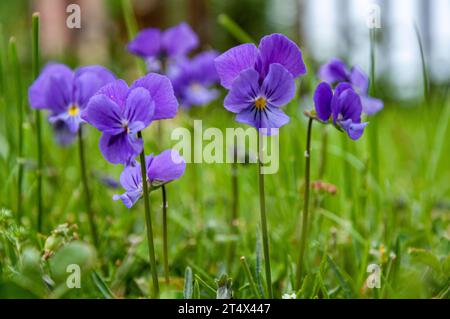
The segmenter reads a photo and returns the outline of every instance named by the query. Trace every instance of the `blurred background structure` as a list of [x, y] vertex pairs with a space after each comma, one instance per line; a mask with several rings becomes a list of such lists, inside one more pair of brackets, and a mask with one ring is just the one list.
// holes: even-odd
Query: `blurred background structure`
[[[203, 47], [213, 47], [219, 50], [225, 50], [237, 42], [219, 25], [217, 17], [223, 12], [234, 20], [256, 40], [267, 33], [282, 32], [297, 41], [304, 51], [305, 57], [312, 63], [322, 63], [332, 56], [340, 57], [352, 64], [360, 64], [367, 72], [369, 67], [369, 30], [367, 23], [375, 8], [379, 8], [380, 26], [377, 32], [377, 73], [380, 85], [388, 87], [395, 96], [401, 99], [412, 99], [421, 94], [422, 78], [420, 51], [415, 29], [415, 24], [421, 35], [432, 84], [436, 86], [446, 87], [450, 80], [450, 1], [446, 0], [256, 0], [131, 0], [141, 29], [149, 26], [165, 28], [183, 21], [189, 22], [200, 37]], [[124, 47], [127, 37], [119, 0], [23, 0], [12, 2], [2, 1], [0, 5], [0, 22], [5, 30], [5, 34], [15, 34], [22, 41], [28, 41], [31, 11], [40, 11], [42, 16], [43, 51], [46, 58], [53, 59], [72, 57], [72, 63], [90, 63], [115, 64], [117, 59], [127, 60]], [[66, 7], [73, 2], [81, 7], [81, 29], [70, 29], [66, 27]]]

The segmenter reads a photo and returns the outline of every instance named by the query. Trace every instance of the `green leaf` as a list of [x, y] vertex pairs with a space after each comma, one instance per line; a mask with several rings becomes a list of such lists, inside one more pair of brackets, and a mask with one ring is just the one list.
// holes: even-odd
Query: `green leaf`
[[312, 298], [312, 296], [314, 292], [314, 279], [312, 275], [309, 274], [305, 276], [302, 282], [302, 286], [299, 293], [299, 297], [307, 299]]
[[188, 266], [185, 271], [184, 291], [184, 298], [187, 299], [192, 299], [193, 289], [193, 280], [192, 269]]
[[9, 145], [7, 140], [4, 136], [0, 134], [0, 156], [6, 161], [8, 157], [9, 153]]
[[345, 298], [353, 298], [353, 295], [351, 287], [349, 283], [349, 280], [348, 275], [346, 275], [344, 271], [339, 267], [329, 255], [327, 255], [327, 259], [328, 263], [329, 264], [331, 269], [334, 273], [340, 285], [340, 287], [343, 291], [345, 296]]
[[194, 299], [200, 299], [201, 297], [199, 284], [197, 280], [194, 280], [194, 294], [193, 292]]
[[95, 271], [93, 271], [91, 275], [94, 283], [96, 287], [97, 287], [104, 298], [109, 299], [114, 299], [115, 297], [111, 290], [110, 289], [104, 281], [102, 277]]
[[262, 275], [262, 264], [263, 260], [262, 253], [262, 246], [261, 239], [259, 235], [258, 236], [259, 232], [257, 232], [256, 241], [256, 262], [255, 266], [256, 270], [256, 282], [261, 296], [265, 296], [263, 285]]
[[96, 259], [96, 255], [95, 251], [92, 247], [85, 243], [79, 241], [75, 241], [70, 243], [63, 247], [55, 253], [55, 255], [50, 258], [50, 265], [54, 279], [55, 281], [60, 282], [65, 281], [69, 273], [67, 271], [69, 265], [75, 265], [79, 266], [81, 271], [81, 275], [87, 275], [91, 271], [94, 266]]
[[423, 249], [411, 248], [409, 252], [411, 256], [411, 261], [414, 263], [420, 263], [430, 267], [432, 269], [437, 273], [440, 274], [442, 270], [441, 269], [440, 263], [438, 258], [430, 252]]

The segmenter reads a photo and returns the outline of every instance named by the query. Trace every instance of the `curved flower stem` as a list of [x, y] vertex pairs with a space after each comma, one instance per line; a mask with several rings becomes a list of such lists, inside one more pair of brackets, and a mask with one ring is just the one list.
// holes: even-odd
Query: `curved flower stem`
[[168, 285], [170, 282], [169, 262], [168, 261], [168, 245], [167, 218], [167, 199], [165, 185], [162, 185], [161, 189], [162, 193], [163, 221], [163, 250], [164, 268], [165, 280]]
[[[36, 132], [37, 144], [36, 142], [37, 152], [37, 206], [38, 210], [37, 219], [37, 231], [40, 232], [42, 231], [43, 215], [43, 202], [42, 197], [43, 189], [42, 185], [43, 163], [42, 145], [41, 128], [41, 114], [40, 110], [36, 109], [35, 112]], [[32, 17], [32, 74], [34, 79], [38, 78], [39, 72], [39, 33], [40, 17], [39, 13], [34, 13]]]
[[260, 212], [262, 231], [263, 247], [265, 266], [266, 277], [266, 281], [269, 297], [269, 298], [273, 298], [270, 258], [269, 249], [269, 243], [267, 222], [266, 213], [265, 200], [265, 196], [264, 175], [262, 171], [263, 166], [262, 159], [263, 151], [262, 134], [258, 131], [258, 149], [259, 157], [258, 155], [259, 181], [259, 190]]
[[79, 127], [78, 134], [79, 157], [80, 163], [80, 170], [84, 192], [85, 208], [87, 212], [91, 231], [92, 239], [94, 244], [97, 249], [99, 248], [99, 241], [97, 229], [95, 222], [95, 216], [92, 210], [91, 205], [91, 199], [88, 181], [86, 162], [84, 154], [84, 145], [82, 135], [82, 126]]
[[304, 203], [302, 221], [301, 235], [300, 244], [300, 249], [296, 272], [296, 288], [297, 290], [301, 288], [302, 274], [303, 270], [305, 247], [306, 247], [307, 233], [308, 220], [309, 206], [310, 178], [310, 165], [311, 143], [311, 136], [313, 119], [309, 118], [308, 122], [307, 133], [307, 141], [305, 155], [305, 182]]
[[[147, 181], [147, 177], [145, 157], [144, 148], [140, 154], [141, 172], [143, 184], [143, 193], [145, 209], [145, 214], [148, 246], [151, 270], [153, 285], [153, 297], [159, 298], [159, 284], [156, 263], [153, 235], [150, 207], [149, 193]], [[141, 131], [137, 133], [139, 139], [143, 140]]]

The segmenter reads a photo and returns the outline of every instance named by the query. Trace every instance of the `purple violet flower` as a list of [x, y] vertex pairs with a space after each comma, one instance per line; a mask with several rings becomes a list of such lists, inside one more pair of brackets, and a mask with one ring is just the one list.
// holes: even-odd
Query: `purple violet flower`
[[137, 133], [147, 127], [152, 121], [172, 118], [176, 115], [178, 104], [174, 94], [171, 82], [167, 77], [155, 73], [151, 73], [133, 82], [130, 88], [124, 80], [117, 80], [105, 86], [95, 95], [91, 99], [86, 110], [83, 115], [84, 119], [103, 133], [100, 140], [100, 149], [104, 157], [113, 164], [129, 164], [143, 150], [142, 140], [137, 137]]
[[369, 96], [368, 94], [369, 82], [368, 76], [364, 72], [359, 66], [354, 66], [350, 71], [343, 61], [337, 58], [332, 58], [329, 62], [321, 66], [318, 73], [320, 79], [331, 84], [346, 82], [350, 83], [358, 94], [360, 95], [363, 109], [363, 112], [368, 115], [372, 115], [380, 111], [384, 106], [383, 101]]
[[57, 120], [52, 123], [51, 124], [56, 142], [59, 146], [65, 147], [71, 145], [77, 136], [77, 133], [71, 132], [68, 126], [65, 121], [59, 120]]
[[40, 75], [29, 88], [29, 101], [32, 108], [37, 109], [46, 109], [50, 111], [49, 121], [54, 125], [56, 133], [62, 136], [57, 136], [57, 140], [63, 144], [67, 144], [73, 140], [71, 135], [76, 134], [82, 121], [81, 114], [86, 107], [89, 100], [102, 86], [115, 80], [115, 76], [110, 71], [103, 67], [97, 65], [81, 67], [74, 71], [62, 64], [49, 64], [43, 70]]
[[333, 93], [331, 86], [327, 82], [323, 82], [318, 85], [314, 94], [314, 101], [317, 117], [323, 122], [329, 122], [331, 116], [333, 124], [338, 126], [346, 132], [352, 140], [356, 140], [360, 138], [363, 133], [365, 127], [369, 123], [361, 123], [362, 106], [360, 96], [357, 94], [349, 83], [342, 83], [338, 84]]
[[[147, 178], [147, 182], [151, 190], [157, 189], [159, 187], [172, 181], [180, 178], [184, 173], [186, 165], [185, 161], [176, 150], [164, 150], [161, 154], [154, 156], [152, 155], [146, 156]], [[143, 196], [143, 187], [140, 163], [136, 162], [131, 165], [126, 167], [121, 174], [120, 179], [120, 183], [126, 192], [121, 195], [114, 195], [112, 200], [121, 200], [126, 207], [130, 208]]]
[[272, 34], [262, 38], [258, 48], [253, 44], [245, 44], [232, 48], [215, 59], [216, 69], [222, 85], [230, 91], [224, 101], [224, 105], [227, 110], [237, 114], [236, 121], [250, 125], [260, 129], [270, 129], [265, 133], [270, 135], [273, 128], [278, 128], [288, 123], [290, 118], [279, 108], [288, 103], [295, 96], [295, 83], [294, 79], [306, 73], [306, 68], [302, 58], [302, 53], [296, 44], [283, 35], [279, 34]]
[[219, 95], [219, 90], [210, 87], [220, 81], [214, 65], [214, 60], [219, 54], [215, 51], [206, 51], [197, 55], [191, 59], [186, 58], [180, 59], [175, 63], [169, 65], [167, 74], [173, 84], [175, 93], [179, 100], [182, 107], [188, 108], [192, 106], [202, 106], [207, 104], [216, 99]]
[[131, 42], [127, 46], [127, 50], [131, 53], [143, 58], [146, 61], [148, 72], [160, 72], [163, 68], [163, 63], [167, 62], [166, 59], [171, 60], [175, 60], [186, 55], [198, 46], [199, 42], [197, 35], [195, 33], [187, 23], [181, 23], [164, 31], [162, 31], [156, 28], [149, 28], [141, 30]]

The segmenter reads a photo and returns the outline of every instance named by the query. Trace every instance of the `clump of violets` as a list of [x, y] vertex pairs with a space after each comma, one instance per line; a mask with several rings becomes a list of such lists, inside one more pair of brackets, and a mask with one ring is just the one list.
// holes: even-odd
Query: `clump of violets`
[[213, 86], [220, 81], [214, 65], [214, 60], [219, 54], [215, 51], [204, 51], [191, 59], [187, 58], [182, 58], [168, 66], [167, 74], [172, 81], [176, 96], [179, 100], [182, 107], [187, 108], [194, 106], [203, 106], [208, 104], [219, 97], [219, 91]]
[[194, 49], [198, 47], [199, 43], [198, 37], [196, 34], [187, 23], [181, 23], [164, 31], [162, 31], [156, 28], [148, 28], [141, 30], [127, 46], [129, 52], [138, 56], [145, 60], [148, 72], [159, 72], [164, 71], [166, 64], [185, 56]]
[[[310, 174], [312, 127], [315, 120], [319, 121], [326, 124], [331, 124], [341, 131], [345, 131], [352, 140], [356, 140], [361, 137], [368, 122], [361, 123], [361, 117], [363, 109], [362, 100], [361, 96], [357, 93], [352, 84], [347, 82], [341, 82], [335, 87], [334, 91], [329, 83], [325, 82], [321, 82], [317, 87], [313, 96], [315, 110], [312, 112], [307, 111], [305, 114], [308, 118], [308, 123], [306, 140], [305, 161], [305, 182], [303, 206], [302, 217], [302, 223], [299, 252], [296, 271], [296, 284], [297, 290], [302, 286], [304, 263], [308, 229], [310, 190], [311, 185], [310, 180]], [[331, 188], [327, 185], [328, 191], [336, 191]], [[315, 189], [318, 186], [314, 185]]]
[[[287, 124], [290, 119], [280, 108], [291, 101], [295, 95], [295, 78], [306, 73], [306, 67], [303, 61], [301, 51], [295, 43], [282, 34], [272, 34], [262, 38], [258, 47], [250, 43], [239, 45], [225, 52], [215, 59], [215, 65], [222, 86], [229, 90], [224, 102], [225, 108], [236, 115], [235, 121], [255, 127], [259, 133], [269, 135], [277, 133], [277, 129]], [[266, 277], [266, 281], [269, 297], [273, 297], [270, 260], [268, 231], [265, 204], [265, 192], [262, 159], [261, 160], [263, 146], [259, 135], [258, 154], [260, 214]]]
[[103, 86], [115, 80], [115, 76], [110, 71], [103, 67], [97, 65], [81, 67], [73, 71], [65, 65], [61, 64], [49, 64], [43, 70], [39, 76], [33, 83], [29, 89], [28, 94], [31, 107], [35, 109], [44, 109], [50, 111], [49, 120], [55, 131], [56, 139], [60, 144], [65, 145], [71, 143], [83, 122], [81, 115], [87, 106], [90, 98]]
[[[178, 105], [171, 82], [168, 77], [154, 73], [150, 73], [137, 80], [130, 87], [124, 80], [117, 80], [103, 87], [91, 98], [82, 118], [98, 129], [102, 134], [99, 145], [101, 151], [106, 160], [114, 164], [125, 164], [120, 180], [121, 184], [126, 189], [126, 194], [114, 196], [115, 200], [121, 199], [128, 208], [132, 207], [139, 198], [143, 197], [145, 206], [145, 215], [149, 256], [151, 267], [154, 295], [159, 297], [159, 287], [154, 244], [149, 194], [151, 190], [161, 186], [163, 193], [164, 213], [166, 209], [166, 202], [164, 184], [178, 178], [184, 173], [185, 163], [176, 152], [164, 152], [158, 156], [153, 157], [152, 155], [145, 157], [142, 131], [154, 121], [172, 118], [177, 114]], [[140, 158], [140, 163], [136, 162], [135, 158], [138, 154]], [[167, 243], [167, 236], [164, 237], [164, 243]], [[165, 245], [165, 256], [167, 256], [167, 250]], [[167, 234], [165, 224], [164, 229], [165, 235]], [[166, 261], [164, 269], [168, 269]], [[150, 183], [143, 183], [145, 179]]]
[[[150, 191], [155, 190], [164, 185], [172, 181], [180, 178], [183, 174], [187, 165], [184, 160], [176, 150], [165, 150], [160, 154], [155, 156], [152, 154], [145, 157], [147, 177], [147, 182]], [[131, 208], [143, 195], [143, 185], [140, 164], [136, 162], [132, 165], [126, 167], [121, 174], [120, 179], [120, 183], [126, 192], [121, 195], [114, 195], [113, 200], [121, 200], [127, 208]]]
[[341, 83], [345, 82], [351, 84], [354, 90], [360, 95], [363, 112], [368, 115], [372, 115], [380, 111], [384, 106], [383, 101], [369, 96], [368, 94], [369, 84], [369, 78], [360, 67], [355, 65], [350, 70], [343, 61], [337, 58], [332, 58], [330, 61], [320, 67], [318, 74], [319, 78], [323, 81], [333, 84]]
[[73, 71], [65, 65], [61, 64], [51, 64], [46, 66], [30, 87], [28, 92], [30, 105], [35, 109], [45, 109], [50, 112], [49, 119], [53, 126], [57, 142], [62, 145], [70, 144], [78, 134], [81, 179], [83, 186], [83, 192], [85, 204], [85, 208], [87, 212], [94, 244], [98, 247], [99, 240], [94, 213], [91, 208], [91, 199], [88, 182], [88, 171], [84, 151], [81, 125], [84, 121], [82, 114], [86, 109], [91, 97], [103, 86], [115, 80], [115, 76], [110, 71], [103, 67], [97, 65], [81, 67]]
[[91, 99], [83, 115], [84, 119], [103, 133], [99, 142], [100, 149], [105, 159], [114, 164], [123, 164], [127, 165], [133, 162], [134, 158], [143, 150], [143, 140], [137, 137], [137, 133], [150, 125], [153, 121], [172, 118], [177, 114], [178, 104], [170, 80], [166, 77], [155, 73], [151, 73], [133, 82], [130, 88], [124, 80], [117, 80], [103, 87]]
[[333, 91], [331, 87], [327, 82], [323, 82], [318, 85], [314, 94], [314, 100], [315, 110], [317, 114], [317, 118], [324, 123], [332, 123], [337, 127], [345, 131], [351, 139], [355, 140], [359, 139], [368, 123], [361, 123], [362, 105], [361, 99], [360, 97], [349, 83], [339, 83]]
[[271, 129], [281, 127], [289, 122], [289, 118], [280, 108], [292, 100], [295, 94], [295, 83], [294, 79], [306, 73], [306, 67], [303, 61], [301, 51], [295, 43], [282, 34], [272, 34], [262, 38], [258, 48], [253, 44], [242, 44], [227, 51], [215, 59], [216, 70], [220, 78], [221, 83], [229, 92], [224, 101], [224, 105], [227, 110], [236, 114], [236, 121], [250, 125], [258, 129], [268, 129], [266, 134], [271, 134]]

